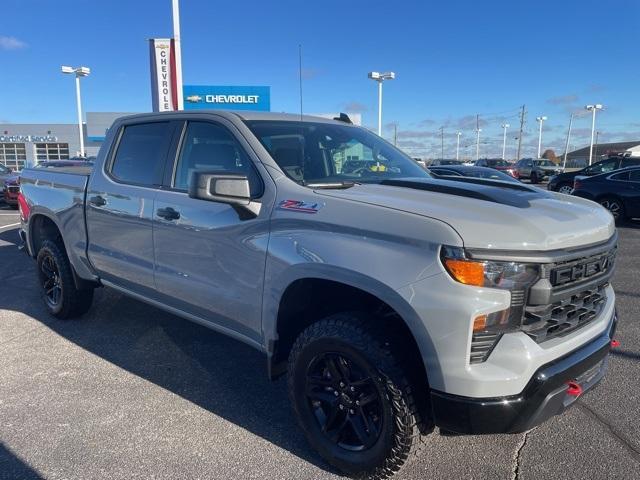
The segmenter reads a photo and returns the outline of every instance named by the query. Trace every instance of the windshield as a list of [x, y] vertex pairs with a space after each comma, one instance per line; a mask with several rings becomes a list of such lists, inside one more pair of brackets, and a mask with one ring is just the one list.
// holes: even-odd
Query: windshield
[[538, 160], [534, 161], [534, 163], [535, 165], [543, 167], [556, 167], [556, 164], [549, 160]]
[[510, 166], [510, 165], [507, 161], [503, 160], [494, 160], [488, 159], [490, 160], [486, 160], [487, 165], [493, 167], [503, 167]]
[[354, 182], [359, 183], [378, 183], [385, 179], [401, 177], [413, 177], [428, 178], [432, 177], [411, 158], [376, 135], [364, 129], [351, 126], [328, 123], [281, 121], [246, 121], [248, 126], [284, 172], [292, 179], [301, 185]]

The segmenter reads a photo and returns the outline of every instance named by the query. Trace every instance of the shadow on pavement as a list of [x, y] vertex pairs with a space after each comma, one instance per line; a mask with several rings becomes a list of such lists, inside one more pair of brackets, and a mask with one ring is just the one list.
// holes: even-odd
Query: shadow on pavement
[[55, 332], [84, 349], [136, 375], [178, 395], [231, 422], [328, 471], [332, 471], [308, 445], [291, 412], [284, 379], [274, 382], [268, 380], [264, 355], [250, 347], [208, 329], [107, 289], [97, 289], [92, 309], [82, 318], [70, 321], [61, 321], [50, 317], [44, 309], [36, 288], [35, 263], [16, 248], [17, 236], [16, 229], [0, 232], [0, 264], [7, 267], [0, 270], [0, 283], [7, 286], [0, 295], [0, 309], [20, 311], [39, 321]]
[[8, 479], [15, 480], [35, 480], [42, 479], [42, 477], [14, 454], [0, 441], [0, 480]]

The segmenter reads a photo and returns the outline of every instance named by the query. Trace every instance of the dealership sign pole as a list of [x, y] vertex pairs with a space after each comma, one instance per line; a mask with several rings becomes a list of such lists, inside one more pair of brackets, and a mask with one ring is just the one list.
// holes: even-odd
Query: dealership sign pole
[[154, 112], [171, 111], [178, 109], [178, 104], [177, 89], [175, 71], [175, 57], [172, 39], [150, 39], [150, 60], [151, 74], [152, 106]]
[[181, 53], [180, 23], [179, 10], [179, 0], [172, 0], [173, 28], [174, 37], [173, 40], [173, 58], [175, 63], [173, 69], [175, 77], [176, 109], [179, 110], [184, 110], [183, 95]]

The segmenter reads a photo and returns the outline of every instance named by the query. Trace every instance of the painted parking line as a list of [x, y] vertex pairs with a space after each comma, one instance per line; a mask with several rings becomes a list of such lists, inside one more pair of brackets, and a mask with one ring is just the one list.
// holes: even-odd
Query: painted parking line
[[15, 224], [3, 225], [5, 226], [0, 226], [0, 230], [7, 229], [13, 227], [19, 226], [21, 224], [19, 223], [13, 223]]

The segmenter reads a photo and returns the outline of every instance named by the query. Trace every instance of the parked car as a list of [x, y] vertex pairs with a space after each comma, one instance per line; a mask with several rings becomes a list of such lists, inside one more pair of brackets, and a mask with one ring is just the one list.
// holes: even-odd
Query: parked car
[[516, 162], [514, 170], [517, 178], [521, 179], [529, 179], [532, 184], [536, 184], [543, 180], [552, 176], [562, 173], [562, 167], [547, 159], [536, 159], [526, 158]]
[[4, 179], [3, 192], [3, 198], [5, 203], [12, 207], [17, 208], [18, 202], [18, 197], [20, 186], [20, 179], [19, 174], [14, 173]]
[[432, 166], [457, 165], [462, 165], [465, 161], [461, 160], [451, 159], [435, 159], [433, 160], [432, 160], [430, 165]]
[[[553, 193], [522, 184], [468, 182], [434, 178], [401, 151], [368, 130], [341, 121], [266, 112], [182, 111], [126, 116], [110, 127], [93, 169], [27, 169], [21, 179], [21, 239], [35, 261], [45, 309], [56, 318], [79, 317], [91, 307], [94, 288], [105, 286], [236, 338], [265, 353], [270, 377], [288, 374], [287, 387], [296, 418], [310, 444], [334, 467], [357, 478], [385, 478], [398, 471], [419, 441], [416, 436], [438, 427], [463, 434], [522, 432], [565, 410], [603, 377], [617, 320], [612, 285], [617, 236], [613, 217], [598, 204], [576, 197], [560, 200]], [[342, 172], [342, 161], [354, 152], [363, 152], [362, 167]]]
[[592, 200], [599, 203], [609, 211], [617, 222], [621, 222], [629, 218], [640, 218], [640, 167], [630, 167], [610, 172], [575, 180], [574, 184], [573, 195]]
[[514, 183], [521, 183], [516, 178], [501, 171], [495, 169], [484, 167], [479, 167], [464, 165], [450, 165], [446, 166], [432, 166], [428, 167], [428, 170], [439, 177], [471, 177], [492, 180], [504, 181]]
[[9, 168], [2, 164], [0, 164], [0, 186], [4, 186], [4, 181], [12, 175], [12, 169]]
[[576, 177], [588, 177], [611, 172], [623, 168], [638, 165], [640, 165], [640, 157], [628, 157], [616, 156], [602, 160], [580, 170], [571, 172], [565, 172], [550, 178], [548, 185], [548, 189], [562, 193], [569, 194], [573, 191], [573, 185]]
[[482, 167], [492, 168], [503, 172], [515, 178], [515, 169], [514, 164], [502, 159], [478, 159], [474, 164], [475, 166]]

